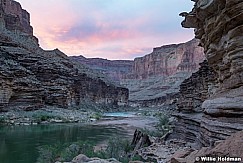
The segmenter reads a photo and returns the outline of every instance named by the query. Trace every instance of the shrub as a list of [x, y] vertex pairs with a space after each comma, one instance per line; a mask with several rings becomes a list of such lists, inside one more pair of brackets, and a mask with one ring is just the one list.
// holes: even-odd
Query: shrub
[[161, 132], [162, 132], [162, 135], [164, 135], [170, 131], [171, 130], [171, 126], [169, 124], [169, 117], [167, 115], [161, 114], [159, 116], [159, 121], [157, 125], [156, 126], [157, 129]]
[[76, 156], [79, 154], [83, 154], [87, 156], [88, 157], [97, 157], [105, 159], [112, 158], [114, 158], [124, 163], [128, 163], [130, 159], [131, 160], [135, 160], [141, 159], [140, 157], [136, 155], [132, 158], [131, 159], [129, 154], [133, 149], [130, 143], [127, 139], [123, 139], [119, 137], [115, 137], [108, 140], [107, 149], [95, 152], [94, 151], [94, 142], [86, 141], [79, 141], [74, 143], [64, 144], [59, 143], [54, 145], [49, 145], [40, 147], [39, 150], [39, 156], [37, 162], [38, 163], [51, 163], [57, 161], [65, 162], [70, 161]]
[[1, 124], [5, 123], [6, 119], [5, 117], [1, 116], [0, 119], [0, 124]]
[[97, 120], [102, 119], [100, 118], [104, 115], [100, 114], [102, 113], [96, 112], [89, 117], [92, 118], [93, 118]]
[[163, 135], [164, 134], [160, 131], [158, 130], [150, 130], [146, 128], [142, 128], [144, 129], [141, 129], [141, 132], [146, 134], [150, 136], [158, 137], [162, 137]]
[[156, 137], [161, 137], [163, 136], [171, 130], [171, 126], [169, 124], [169, 118], [168, 116], [163, 114], [164, 113], [157, 113], [155, 116], [157, 117], [159, 121], [156, 125], [156, 129], [158, 130], [150, 130], [146, 128], [142, 129], [142, 132], [148, 135]]
[[51, 119], [61, 119], [61, 117], [53, 115], [49, 113], [45, 112], [39, 112], [34, 114], [33, 113], [33, 117], [36, 122], [39, 123], [43, 121], [47, 121]]
[[78, 141], [80, 142], [70, 143], [58, 143], [54, 145], [48, 145], [42, 146], [38, 148], [39, 152], [39, 156], [37, 162], [38, 163], [51, 163], [56, 161], [60, 161], [64, 162], [67, 161], [71, 161], [74, 157], [81, 153], [87, 155], [85, 156], [91, 157], [95, 156], [93, 149], [94, 143], [87, 141]]

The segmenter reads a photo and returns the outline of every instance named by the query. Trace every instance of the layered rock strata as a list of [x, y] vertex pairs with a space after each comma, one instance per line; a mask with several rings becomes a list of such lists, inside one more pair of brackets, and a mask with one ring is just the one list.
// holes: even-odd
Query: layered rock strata
[[203, 48], [202, 48], [198, 46], [199, 40], [195, 39], [192, 40], [185, 43], [167, 45], [155, 48], [154, 48], [152, 53], [139, 58], [135, 58], [134, 63], [133, 71], [132, 73], [136, 79], [145, 79], [152, 76], [171, 76], [178, 72], [192, 72], [199, 68], [198, 62], [199, 64], [204, 58]]
[[[22, 12], [22, 16], [24, 16], [23, 12], [19, 3], [11, 0], [7, 1], [1, 1], [0, 8], [4, 8], [2, 16], [0, 20], [5, 26], [1, 29], [0, 38], [0, 111], [7, 111], [14, 108], [25, 110], [37, 109], [47, 105], [56, 106], [64, 108], [81, 106], [85, 102], [108, 105], [125, 105], [128, 99], [128, 90], [107, 80], [104, 76], [89, 69], [79, 64], [73, 62], [63, 53], [57, 49], [49, 51], [46, 51], [40, 48], [38, 44], [38, 40], [26, 29], [24, 25], [20, 23], [21, 27], [15, 25], [13, 29], [9, 28], [6, 22], [5, 16], [9, 14], [15, 17], [19, 17], [19, 12]], [[11, 6], [17, 6], [18, 11], [12, 10]]]
[[126, 79], [122, 80], [121, 84], [128, 88], [130, 92], [129, 100], [131, 105], [146, 106], [151, 106], [162, 105], [165, 103], [167, 103], [173, 99], [179, 91], [179, 86], [181, 82], [190, 76], [194, 72], [198, 70], [199, 64], [201, 62], [204, 60], [203, 48], [198, 46], [200, 40], [194, 39], [185, 43], [168, 45], [163, 46], [154, 48], [152, 53], [139, 58], [135, 58], [132, 73], [127, 75]]
[[71, 59], [76, 62], [87, 65], [88, 67], [100, 72], [106, 75], [111, 78], [111, 80], [118, 82], [122, 85], [129, 89], [129, 97], [130, 105], [135, 106], [151, 106], [162, 105], [167, 102], [174, 98], [179, 91], [179, 86], [183, 80], [190, 76], [192, 72], [196, 71], [199, 67], [199, 63], [203, 61], [204, 57], [203, 48], [198, 46], [200, 40], [194, 39], [185, 43], [161, 46], [161, 47], [154, 48], [152, 53], [139, 58], [135, 58], [134, 61], [118, 60], [110, 60], [98, 58], [86, 58], [82, 56], [72, 56]]
[[242, 139], [243, 135], [243, 131], [241, 131], [231, 135], [230, 137], [225, 140], [221, 141], [218, 141], [216, 145], [213, 147], [203, 147], [203, 148], [199, 150], [194, 150], [196, 151], [186, 149], [182, 151], [177, 151], [172, 157], [170, 161], [172, 163], [180, 163], [184, 162], [189, 163], [194, 163], [197, 159], [199, 163], [200, 162], [218, 162], [216, 163], [223, 162], [228, 162], [226, 163], [235, 162], [242, 162], [243, 160], [243, 144]]
[[110, 60], [99, 58], [86, 58], [82, 56], [71, 56], [71, 59], [82, 64], [86, 65], [90, 68], [94, 69], [97, 71], [106, 75], [114, 81], [120, 82], [121, 80], [127, 78], [127, 74], [129, 74], [132, 72], [133, 64], [134, 62], [131, 60]]
[[[219, 114], [227, 114], [231, 107], [236, 111], [238, 115], [242, 115], [242, 103], [238, 101], [242, 101], [242, 88], [243, 82], [242, 77], [243, 73], [242, 64], [243, 42], [242, 44], [243, 38], [242, 30], [243, 28], [243, 11], [242, 13], [243, 2], [240, 0], [225, 0], [227, 1], [214, 0], [206, 1], [200, 0], [197, 1], [193, 10], [187, 15], [182, 23], [183, 27], [191, 27], [196, 28], [196, 38], [200, 39], [210, 66], [215, 70], [218, 75], [219, 89], [215, 94], [211, 101], [205, 101], [203, 105], [205, 109], [206, 113], [215, 115]], [[227, 95], [229, 96], [224, 99], [219, 98]], [[231, 100], [231, 103], [228, 101]], [[224, 100], [224, 102], [220, 101]], [[232, 103], [234, 100], [234, 104]]]
[[[182, 98], [183, 104], [179, 102], [179, 113], [177, 114], [180, 123], [176, 124], [176, 131], [181, 133], [180, 137], [183, 137], [200, 146], [206, 146], [213, 145], [215, 141], [227, 138], [229, 136], [237, 131], [243, 130], [243, 82], [242, 78], [243, 74], [242, 64], [243, 44], [243, 2], [240, 0], [196, 0], [194, 7], [190, 13], [183, 13], [180, 15], [185, 16], [185, 20], [182, 22], [182, 26], [188, 28], [195, 28], [195, 32], [196, 38], [200, 39], [200, 44], [204, 49], [207, 60], [209, 65], [215, 73], [216, 81], [209, 85], [208, 82], [203, 80], [195, 82], [190, 82], [194, 80], [193, 76], [189, 79], [189, 83], [194, 84], [191, 86], [185, 86], [190, 90], [183, 89], [183, 84], [181, 87], [181, 96], [186, 95]], [[200, 89], [203, 85], [206, 89]], [[211, 78], [209, 73], [207, 78]], [[187, 96], [192, 93], [191, 97]], [[188, 80], [183, 83], [188, 82]]]

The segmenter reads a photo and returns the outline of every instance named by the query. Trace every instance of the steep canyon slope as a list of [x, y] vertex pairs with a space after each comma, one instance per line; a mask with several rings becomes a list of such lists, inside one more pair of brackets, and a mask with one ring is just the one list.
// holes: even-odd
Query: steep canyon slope
[[85, 57], [81, 55], [79, 56], [71, 56], [70, 58], [74, 61], [82, 64], [87, 66], [88, 67], [106, 75], [112, 80], [118, 82], [118, 84], [121, 80], [126, 78], [126, 76], [132, 72], [133, 65], [133, 61], [131, 60], [109, 60], [101, 58], [85, 58]]
[[205, 58], [204, 53], [202, 48], [198, 46], [200, 40], [194, 39], [185, 43], [168, 45], [163, 46], [159, 47], [153, 49], [152, 53], [146, 55], [142, 57], [136, 58], [132, 61], [126, 60], [110, 60], [99, 58], [86, 58], [82, 56], [72, 56], [71, 59], [82, 64], [86, 65], [90, 68], [97, 70], [102, 73], [109, 76], [111, 80], [117, 81], [122, 85], [129, 89], [129, 100], [131, 105], [142, 105], [144, 106], [159, 105], [165, 102], [165, 101], [170, 95], [174, 97], [174, 93], [175, 94], [179, 92], [179, 86], [183, 80], [190, 76], [194, 72], [198, 69], [200, 61], [201, 63]]
[[23, 110], [28, 110], [37, 109], [47, 105], [56, 106], [63, 108], [74, 107], [79, 107], [85, 102], [92, 102], [97, 104], [124, 105], [128, 99], [128, 90], [109, 81], [102, 75], [94, 71], [72, 61], [63, 53], [57, 49], [49, 51], [45, 51], [39, 47], [38, 40], [33, 34], [32, 28], [30, 25], [30, 17], [28, 12], [22, 9], [20, 4], [13, 0], [0, 0], [0, 85], [0, 111], [7, 111], [15, 108]]
[[130, 93], [129, 98], [130, 102], [145, 106], [159, 105], [165, 102], [170, 96], [173, 97], [179, 90], [179, 86], [183, 80], [190, 76], [194, 72], [198, 69], [199, 63], [203, 61], [205, 57], [204, 58], [203, 48], [198, 46], [199, 40], [194, 39], [185, 43], [168, 45], [163, 46], [154, 48], [152, 53], [139, 58], [135, 58], [132, 73], [125, 79], [121, 81], [121, 84], [125, 86], [129, 89]]
[[213, 145], [217, 140], [225, 139], [233, 133], [243, 130], [243, 56], [243, 4], [242, 0], [197, 0], [191, 12], [187, 13], [185, 12], [180, 14], [186, 18], [182, 23], [182, 26], [186, 28], [195, 28], [195, 32], [196, 38], [200, 39], [200, 44], [204, 49], [208, 63], [205, 62], [201, 67], [199, 71], [194, 74], [181, 85], [180, 92], [181, 94], [178, 103], [178, 112], [176, 115], [178, 122], [175, 126], [175, 135], [180, 133], [180, 138], [183, 138], [192, 143], [197, 147]]

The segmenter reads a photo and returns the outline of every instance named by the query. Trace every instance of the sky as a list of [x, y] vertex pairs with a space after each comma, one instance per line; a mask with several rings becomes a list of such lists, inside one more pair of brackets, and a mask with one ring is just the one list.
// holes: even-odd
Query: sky
[[183, 29], [180, 24], [183, 19], [179, 16], [179, 12], [190, 11], [193, 6], [192, 2], [188, 0], [15, 0], [21, 3], [22, 7], [30, 13], [31, 19], [31, 24], [34, 29], [34, 35], [38, 37], [40, 45], [43, 49], [49, 50], [57, 48], [68, 55], [82, 55], [89, 58], [99, 57], [113, 60], [116, 59], [131, 59], [151, 53], [153, 48], [164, 45], [185, 42], [191, 40], [194, 36], [192, 29]]

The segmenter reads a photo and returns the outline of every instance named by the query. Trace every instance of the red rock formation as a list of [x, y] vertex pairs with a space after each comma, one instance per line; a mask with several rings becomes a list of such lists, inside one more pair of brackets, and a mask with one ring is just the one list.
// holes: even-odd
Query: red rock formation
[[118, 81], [130, 90], [130, 95], [129, 99], [131, 103], [136, 103], [135, 105], [147, 106], [163, 104], [167, 99], [169, 93], [173, 98], [175, 93], [179, 92], [179, 84], [187, 77], [193, 72], [197, 70], [200, 62], [204, 60], [203, 48], [198, 46], [199, 41], [195, 39], [188, 42], [180, 44], [167, 45], [160, 47], [154, 48], [152, 53], [147, 55], [143, 57], [137, 58], [133, 61], [124, 61], [118, 60], [110, 61], [105, 59], [97, 58], [86, 58], [82, 56], [72, 57], [72, 59], [88, 66], [89, 67], [109, 76], [112, 80]]
[[166, 45], [161, 47], [154, 48], [152, 53], [140, 58], [135, 58], [134, 62], [134, 66], [132, 74], [138, 79], [144, 79], [153, 76], [169, 76], [173, 75], [177, 72], [192, 72], [199, 68], [198, 64], [204, 60], [204, 57], [203, 48], [202, 48], [198, 46], [199, 42], [198, 40], [194, 39], [190, 41], [185, 43], [179, 44]]
[[166, 101], [170, 101], [172, 97], [177, 97], [176, 95], [179, 91], [179, 87], [180, 83], [192, 74], [190, 73], [197, 71], [199, 66], [199, 63], [203, 61], [205, 57], [204, 58], [203, 48], [198, 46], [199, 40], [194, 39], [188, 42], [180, 44], [167, 45], [160, 47], [154, 48], [152, 53], [140, 58], [135, 58], [133, 68], [133, 72], [127, 75], [125, 80], [122, 80], [121, 84], [128, 88], [130, 92], [129, 99], [131, 105], [148, 106], [160, 105], [165, 103]]

